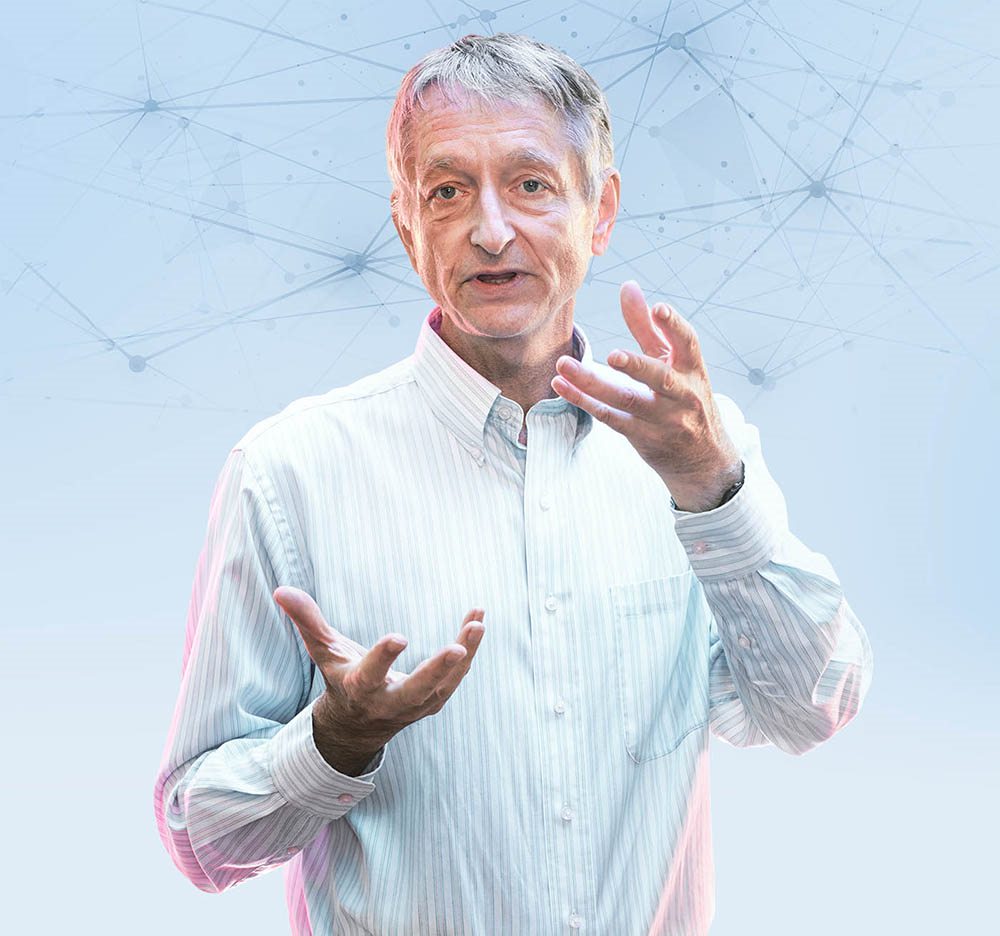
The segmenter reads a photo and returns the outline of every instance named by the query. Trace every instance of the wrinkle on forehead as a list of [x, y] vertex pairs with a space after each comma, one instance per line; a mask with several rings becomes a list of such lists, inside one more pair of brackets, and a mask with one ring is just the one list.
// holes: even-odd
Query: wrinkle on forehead
[[[503, 154], [503, 160], [507, 163], [513, 165], [523, 164], [528, 165], [540, 165], [557, 174], [560, 170], [559, 164], [545, 151], [529, 147], [520, 147]], [[442, 155], [425, 160], [419, 167], [420, 174], [427, 174], [439, 170], [447, 171], [460, 169], [463, 164], [463, 158], [449, 155]]]
[[[459, 93], [434, 93], [438, 86], [432, 85], [428, 90], [428, 100], [420, 109], [424, 118], [422, 122], [415, 121], [410, 125], [407, 158], [411, 179], [423, 177], [435, 171], [457, 170], [461, 168], [464, 154], [460, 150], [455, 153], [440, 150], [475, 133], [474, 125], [478, 116], [492, 120], [507, 110], [511, 116], [510, 126], [503, 130], [513, 135], [534, 129], [550, 132], [564, 149], [560, 152], [544, 146], [540, 148], [527, 142], [512, 141], [511, 149], [501, 157], [509, 164], [539, 165], [560, 176], [565, 176], [563, 155], [580, 172], [584, 172], [564, 118], [539, 96], [530, 95], [521, 100], [506, 100], [493, 103], [474, 93], [459, 89]], [[430, 150], [417, 165], [419, 155], [416, 151], [418, 141], [427, 143], [426, 133], [433, 130], [441, 121], [445, 122], [444, 137], [430, 143]], [[533, 129], [531, 117], [537, 119], [539, 126]]]

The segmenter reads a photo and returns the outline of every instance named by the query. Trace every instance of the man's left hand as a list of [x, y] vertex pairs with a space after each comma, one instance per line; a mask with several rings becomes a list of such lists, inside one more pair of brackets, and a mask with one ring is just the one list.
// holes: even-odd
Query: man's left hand
[[629, 280], [622, 285], [620, 295], [623, 316], [642, 353], [614, 351], [608, 356], [608, 364], [649, 388], [649, 393], [611, 383], [566, 354], [556, 361], [557, 374], [550, 385], [561, 396], [625, 436], [641, 456], [665, 482], [679, 510], [700, 511], [715, 507], [727, 489], [741, 478], [741, 456], [722, 425], [694, 328], [667, 303], [657, 303], [650, 309], [637, 282]]

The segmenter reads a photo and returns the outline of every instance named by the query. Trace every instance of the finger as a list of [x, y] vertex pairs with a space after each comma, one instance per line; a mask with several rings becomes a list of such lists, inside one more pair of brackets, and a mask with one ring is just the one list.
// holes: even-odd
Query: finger
[[471, 667], [485, 632], [484, 626], [478, 621], [473, 621], [460, 632], [459, 642], [466, 646], [468, 652], [464, 658], [446, 674], [433, 691], [433, 696], [443, 703], [451, 696], [459, 684], [465, 677]]
[[372, 692], [384, 686], [392, 664], [407, 645], [406, 638], [399, 634], [393, 633], [380, 638], [364, 655], [357, 665], [353, 676], [356, 686], [363, 692]]
[[[465, 617], [456, 642], [466, 647], [467, 655], [464, 662], [468, 664], [470, 655], [474, 655], [485, 629], [482, 623], [484, 615], [484, 609], [472, 609]], [[408, 678], [408, 674], [390, 669], [387, 675], [390, 683], [396, 684]]]
[[307, 592], [292, 586], [280, 586], [274, 590], [272, 597], [297, 627], [309, 655], [321, 669], [328, 664], [349, 662], [357, 657], [357, 652], [347, 645], [342, 635], [328, 625], [315, 601]]
[[435, 689], [460, 661], [465, 658], [468, 652], [465, 646], [456, 642], [447, 645], [431, 657], [421, 662], [405, 680], [396, 687], [398, 703], [405, 708], [418, 708], [424, 706], [434, 693]]
[[655, 358], [659, 358], [670, 353], [671, 347], [666, 335], [660, 330], [652, 315], [641, 288], [635, 280], [628, 280], [623, 283], [620, 289], [620, 303], [624, 319], [630, 331], [636, 339], [643, 353]]
[[626, 434], [633, 419], [646, 416], [656, 398], [644, 388], [612, 383], [568, 356], [558, 358], [556, 364], [558, 374], [551, 382], [551, 386], [559, 395], [588, 412], [597, 419]]
[[436, 691], [442, 682], [457, 672], [459, 681], [467, 669], [481, 641], [485, 628], [483, 624], [484, 609], [474, 608], [465, 615], [456, 642], [448, 645], [432, 657], [422, 662], [397, 688], [399, 703], [405, 706], [422, 706]]
[[686, 392], [687, 386], [678, 373], [668, 361], [657, 359], [641, 353], [627, 352], [617, 348], [610, 353], [607, 360], [610, 366], [647, 386], [659, 395], [678, 399]]
[[670, 344], [673, 349], [672, 363], [674, 367], [686, 370], [704, 368], [698, 337], [692, 325], [671, 306], [665, 303], [659, 303], [652, 311], [653, 319], [661, 330], [668, 336]]

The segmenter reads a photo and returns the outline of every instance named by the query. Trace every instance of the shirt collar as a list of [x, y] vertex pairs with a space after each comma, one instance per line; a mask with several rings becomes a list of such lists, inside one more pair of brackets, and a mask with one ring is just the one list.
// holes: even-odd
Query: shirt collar
[[[442, 317], [441, 306], [436, 306], [423, 321], [416, 345], [413, 364], [416, 381], [423, 388], [435, 413], [466, 447], [481, 459], [484, 445], [484, 431], [489, 414], [502, 393], [500, 389], [482, 375], [451, 349], [438, 332]], [[578, 444], [591, 430], [593, 416], [560, 396], [539, 401], [538, 405], [553, 413], [571, 408], [577, 412], [577, 428], [574, 445]], [[590, 343], [579, 325], [573, 324], [573, 356], [588, 366], [594, 360]]]

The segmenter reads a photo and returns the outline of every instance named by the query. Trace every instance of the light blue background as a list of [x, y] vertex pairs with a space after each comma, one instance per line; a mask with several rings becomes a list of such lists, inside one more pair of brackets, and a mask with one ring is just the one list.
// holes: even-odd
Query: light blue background
[[173, 869], [154, 829], [151, 787], [177, 692], [186, 609], [213, 484], [228, 449], [249, 426], [297, 397], [347, 383], [409, 354], [430, 305], [389, 224], [383, 126], [401, 75], [422, 53], [467, 32], [524, 31], [566, 49], [608, 90], [624, 199], [610, 254], [596, 261], [576, 311], [601, 360], [616, 346], [634, 347], [616, 302], [619, 282], [636, 277], [651, 296], [671, 300], [697, 327], [715, 389], [733, 396], [760, 430], [768, 464], [786, 494], [793, 532], [832, 561], [875, 649], [875, 681], [860, 719], [804, 758], [713, 743], [713, 804], [718, 894], [714, 936], [984, 932], [996, 872], [997, 704], [996, 519], [1000, 266], [997, 175], [1000, 14], [987, 2], [826, 2], [516, 3], [484, 13], [466, 2], [353, 2], [178, 0], [174, 3], [52, 1], [5, 6], [0, 41], [0, 378], [2, 388], [4, 821], [2, 930], [9, 933], [286, 933], [282, 874], [272, 873], [218, 897], [200, 893]]

